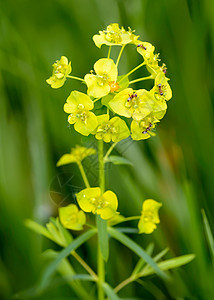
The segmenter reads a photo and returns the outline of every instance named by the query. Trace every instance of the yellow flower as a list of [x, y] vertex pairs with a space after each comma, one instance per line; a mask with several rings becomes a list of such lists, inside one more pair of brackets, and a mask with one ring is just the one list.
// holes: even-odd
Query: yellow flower
[[69, 229], [76, 230], [82, 230], [83, 228], [83, 226], [86, 222], [86, 217], [84, 212], [78, 209], [76, 205], [74, 204], [67, 205], [69, 206], [59, 208], [59, 217], [61, 222], [64, 227]]
[[136, 41], [137, 49], [138, 53], [142, 55], [146, 64], [146, 66], [148, 70], [153, 76], [155, 78], [158, 73], [161, 72], [164, 74], [165, 74], [167, 69], [165, 64], [162, 64], [162, 66], [159, 66], [159, 60], [160, 62], [159, 55], [160, 54], [154, 54], [155, 47], [151, 44], [147, 42], [144, 42]]
[[66, 102], [64, 106], [64, 110], [65, 112], [70, 114], [68, 118], [69, 123], [74, 125], [75, 130], [83, 135], [87, 136], [96, 128], [98, 124], [96, 115], [89, 111], [94, 108], [94, 104], [92, 100], [88, 96], [83, 93], [76, 91], [72, 91]]
[[53, 65], [53, 71], [52, 75], [48, 80], [47, 78], [46, 82], [51, 85], [52, 88], [60, 88], [64, 83], [66, 79], [67, 75], [69, 75], [71, 72], [71, 62], [68, 63], [68, 59], [64, 56], [62, 56], [61, 59], [56, 61]]
[[158, 215], [158, 211], [162, 205], [162, 204], [156, 201], [151, 199], [148, 199], [144, 201], [142, 207], [142, 212], [140, 220], [138, 224], [139, 232], [140, 233], [144, 233], [149, 234], [153, 232], [156, 228], [157, 227], [156, 224], [160, 223], [159, 217]]
[[76, 146], [76, 147], [71, 149], [71, 150], [70, 154], [65, 154], [61, 157], [57, 163], [57, 166], [61, 166], [67, 164], [73, 163], [77, 163], [77, 164], [81, 163], [83, 159], [91, 155], [92, 155], [96, 154], [96, 150], [92, 148], [87, 148], [77, 145]]
[[159, 72], [155, 79], [155, 85], [153, 89], [151, 91], [156, 99], [159, 100], [167, 100], [167, 101], [171, 99], [172, 97], [172, 91], [168, 82], [169, 79], [166, 78], [163, 72]]
[[129, 27], [127, 32], [123, 27], [120, 29], [118, 24], [117, 23], [113, 23], [113, 24], [108, 25], [106, 30], [102, 31], [99, 31], [99, 35], [95, 35], [93, 36], [93, 40], [96, 46], [99, 48], [104, 44], [109, 46], [118, 45], [123, 45], [131, 43], [139, 37], [135, 35], [134, 35], [132, 30]]
[[154, 129], [159, 120], [156, 116], [155, 118], [155, 114], [152, 113], [145, 118], [139, 121], [137, 121], [133, 120], [131, 124], [131, 136], [133, 140], [138, 140], [147, 139], [156, 134], [153, 131], [152, 133], [152, 129]]
[[101, 218], [106, 220], [111, 218], [115, 216], [117, 214], [116, 209], [117, 211], [118, 203], [117, 196], [111, 191], [110, 190], [105, 192], [106, 193], [101, 194], [101, 189], [98, 187], [94, 188], [87, 188], [83, 190], [76, 195], [78, 203], [81, 209], [86, 212], [92, 212], [93, 214], [97, 214], [101, 216]]
[[118, 114], [124, 116], [128, 118], [132, 117], [135, 120], [140, 120], [150, 114], [153, 108], [154, 104], [154, 98], [149, 92], [144, 89], [142, 89], [135, 91], [134, 92], [132, 88], [127, 88], [117, 94], [108, 104], [113, 111]]
[[97, 116], [98, 124], [99, 124], [94, 133], [96, 138], [99, 140], [104, 140], [104, 142], [108, 143], [112, 140], [114, 142], [118, 142], [126, 138], [130, 135], [130, 132], [125, 122], [125, 121], [118, 117], [113, 117], [113, 118], [109, 120], [109, 115], [106, 114], [104, 115]]
[[115, 90], [119, 89], [119, 86], [116, 81], [117, 79], [118, 71], [116, 66], [113, 60], [111, 59], [106, 58], [102, 58], [97, 61], [94, 65], [94, 69], [96, 73], [96, 75], [92, 74], [86, 74], [84, 78], [88, 88], [87, 92], [89, 96], [91, 96], [97, 98], [103, 97], [111, 92], [115, 91]]

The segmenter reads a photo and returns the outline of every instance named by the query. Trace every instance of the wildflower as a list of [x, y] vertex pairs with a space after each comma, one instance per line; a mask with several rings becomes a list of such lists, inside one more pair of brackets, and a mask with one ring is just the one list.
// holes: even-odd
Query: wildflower
[[169, 79], [166, 78], [163, 72], [159, 72], [155, 79], [155, 85], [151, 91], [154, 95], [154, 97], [158, 100], [167, 100], [167, 101], [171, 99], [172, 97], [172, 91], [168, 82]]
[[92, 100], [88, 96], [83, 93], [76, 91], [72, 91], [66, 102], [64, 106], [64, 110], [65, 112], [70, 114], [68, 117], [68, 121], [70, 124], [74, 124], [74, 126], [75, 130], [83, 135], [87, 136], [96, 128], [98, 124], [96, 115], [89, 111], [94, 108], [94, 104]]
[[133, 140], [138, 140], [147, 139], [156, 134], [151, 130], [155, 128], [157, 122], [158, 124], [159, 120], [155, 115], [156, 114], [152, 113], [145, 118], [139, 121], [137, 121], [133, 120], [131, 124], [131, 136]]
[[64, 83], [66, 79], [67, 75], [69, 75], [70, 74], [72, 69], [71, 66], [71, 62], [68, 63], [68, 59], [64, 56], [62, 56], [61, 59], [56, 61], [53, 65], [53, 71], [52, 75], [48, 80], [47, 78], [46, 82], [51, 85], [52, 88], [60, 88]]
[[115, 216], [117, 214], [116, 209], [117, 211], [118, 203], [117, 196], [111, 190], [107, 191], [102, 194], [100, 189], [101, 188], [98, 187], [94, 188], [87, 188], [83, 190], [76, 195], [78, 203], [81, 209], [86, 212], [92, 212], [93, 214], [97, 214], [101, 216], [101, 218], [106, 220], [111, 218]]
[[95, 35], [93, 36], [93, 40], [96, 46], [99, 48], [104, 44], [109, 46], [118, 45], [123, 45], [131, 43], [139, 37], [135, 35], [134, 35], [132, 30], [129, 27], [127, 32], [122, 26], [121, 30], [119, 26], [117, 23], [113, 23], [113, 24], [108, 25], [106, 30], [102, 31], [99, 31], [99, 35]]
[[74, 204], [67, 205], [69, 206], [59, 208], [59, 217], [61, 222], [64, 227], [69, 229], [76, 230], [82, 230], [83, 228], [83, 226], [86, 222], [86, 217], [84, 212], [78, 209], [76, 205]]
[[142, 212], [140, 220], [138, 224], [139, 232], [140, 233], [144, 233], [149, 234], [153, 232], [156, 228], [157, 227], [156, 224], [158, 224], [160, 222], [158, 214], [158, 211], [162, 204], [157, 202], [157, 201], [150, 199], [148, 199], [144, 201], [142, 207]]
[[88, 92], [87, 90], [88, 95], [97, 98], [103, 97], [111, 92], [113, 92], [120, 88], [116, 81], [117, 79], [118, 71], [116, 66], [113, 60], [111, 59], [106, 58], [102, 58], [97, 61], [94, 65], [94, 69], [97, 75], [93, 74], [86, 74], [84, 79], [88, 88]]
[[96, 152], [96, 150], [92, 148], [87, 148], [77, 145], [76, 146], [76, 147], [71, 149], [71, 150], [70, 154], [65, 154], [61, 157], [57, 163], [57, 166], [61, 166], [67, 164], [73, 163], [77, 163], [77, 164], [81, 163], [83, 159], [87, 157], [95, 154]]
[[98, 124], [98, 128], [97, 126], [95, 133], [94, 131], [95, 137], [99, 140], [104, 140], [104, 142], [108, 143], [112, 140], [114, 142], [118, 142], [126, 138], [130, 135], [130, 132], [125, 122], [125, 121], [118, 117], [113, 117], [113, 118], [109, 120], [109, 115], [106, 114], [104, 115], [97, 116]]
[[162, 66], [159, 66], [159, 60], [160, 62], [159, 55], [160, 54], [154, 54], [155, 47], [151, 44], [147, 42], [142, 42], [136, 41], [138, 53], [142, 55], [146, 64], [146, 66], [147, 70], [153, 75], [154, 79], [159, 72], [163, 72], [163, 74], [165, 74], [167, 69], [165, 64], [162, 64]]
[[131, 117], [135, 120], [140, 120], [147, 116], [152, 110], [152, 106], [154, 105], [154, 100], [152, 96], [147, 90], [143, 89], [142, 89], [135, 91], [134, 92], [132, 88], [127, 88], [120, 92], [111, 100], [110, 100], [108, 104], [113, 111], [118, 114], [129, 118]]

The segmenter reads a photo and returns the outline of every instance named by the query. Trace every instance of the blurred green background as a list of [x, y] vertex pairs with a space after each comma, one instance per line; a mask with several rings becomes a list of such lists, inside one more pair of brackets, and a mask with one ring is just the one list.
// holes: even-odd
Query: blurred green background
[[[112, 22], [118, 22], [121, 26], [134, 28], [143, 41], [148, 41], [154, 44], [168, 68], [168, 75], [173, 92], [173, 98], [169, 103], [167, 114], [158, 127], [157, 136], [145, 141], [123, 143], [117, 150], [134, 163], [134, 167], [111, 166], [107, 171], [107, 185], [118, 194], [120, 203], [119, 210], [123, 215], [139, 214], [143, 199], [152, 198], [163, 203], [160, 226], [153, 235], [133, 237], [145, 248], [150, 242], [154, 242], [156, 252], [168, 246], [170, 250], [169, 257], [190, 253], [196, 253], [196, 259], [189, 264], [173, 272], [173, 281], [168, 285], [155, 278], [145, 280], [159, 287], [157, 292], [149, 292], [137, 284], [133, 284], [121, 291], [120, 296], [135, 297], [139, 299], [214, 299], [213, 268], [204, 232], [201, 214], [201, 207], [205, 209], [212, 229], [214, 229], [213, 175], [214, 171], [213, 105], [214, 89], [213, 80], [214, 52], [214, 2], [209, 0], [88, 0], [48, 0], [44, 1], [10, 0], [0, 0], [0, 214], [0, 299], [11, 299], [14, 294], [35, 284], [40, 275], [44, 263], [41, 258], [41, 252], [49, 247], [59, 248], [24, 227], [23, 222], [28, 217], [45, 224], [51, 215], [57, 216], [57, 208], [69, 192], [68, 188], [57, 186], [58, 177], [65, 182], [69, 179], [76, 188], [84, 186], [75, 165], [70, 165], [60, 169], [56, 167], [56, 162], [62, 154], [66, 153], [77, 143], [88, 145], [93, 144], [90, 138], [83, 138], [67, 125], [67, 117], [62, 108], [67, 97], [73, 88], [84, 92], [84, 85], [68, 79], [63, 88], [52, 90], [45, 81], [51, 75], [53, 62], [64, 54], [72, 61], [73, 75], [82, 77], [93, 68], [94, 63], [98, 58], [107, 56], [107, 47], [103, 46], [100, 51], [93, 43], [92, 36]], [[116, 243], [111, 242], [110, 260], [107, 271], [107, 278], [114, 287], [129, 275], [137, 259], [130, 251]], [[77, 299], [65, 282], [48, 290], [39, 299]], [[137, 53], [134, 46], [128, 46], [120, 62], [120, 74], [128, 71], [139, 63], [141, 58]], [[92, 244], [80, 252], [95, 269], [96, 245]], [[91, 181], [96, 185], [96, 162], [93, 170], [88, 170]], [[72, 201], [72, 195], [66, 201]], [[140, 75], [140, 71], [132, 76]]]

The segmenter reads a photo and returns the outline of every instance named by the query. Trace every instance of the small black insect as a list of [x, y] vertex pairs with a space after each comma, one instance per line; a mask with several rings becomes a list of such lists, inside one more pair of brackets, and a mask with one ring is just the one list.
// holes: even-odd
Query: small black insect
[[163, 95], [162, 86], [163, 85], [159, 84], [158, 85], [159, 92], [161, 96]]
[[149, 132], [147, 131], [150, 131], [152, 126], [152, 123], [150, 123], [150, 125], [141, 133], [145, 134]]
[[140, 47], [144, 49], [145, 51], [147, 48], [141, 44], [138, 44], [137, 47], [139, 48]]
[[134, 94], [128, 96], [130, 97], [126, 100], [129, 102], [134, 98], [138, 96], [137, 95], [136, 93], [132, 93]]

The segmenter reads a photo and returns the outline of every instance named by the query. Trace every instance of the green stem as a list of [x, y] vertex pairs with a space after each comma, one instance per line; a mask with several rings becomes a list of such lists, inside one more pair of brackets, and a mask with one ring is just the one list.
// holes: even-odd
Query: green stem
[[119, 142], [115, 142], [115, 144], [114, 142], [108, 150], [104, 158], [104, 164], [107, 160], [107, 159], [114, 148], [117, 144]]
[[81, 174], [86, 187], [89, 188], [90, 188], [90, 185], [85, 172], [81, 162], [79, 162], [78, 165], [79, 169]]
[[67, 78], [69, 78], [77, 80], [84, 82], [85, 82], [85, 80], [81, 78], [74, 76], [67, 75]]
[[123, 46], [122, 46], [120, 51], [116, 62], [116, 66], [118, 67], [119, 62], [123, 51], [125, 46], [124, 44]]
[[128, 73], [124, 76], [123, 77], [119, 82], [120, 83], [121, 82], [127, 77], [141, 67], [147, 63], [144, 62], [142, 63], [133, 69]]
[[[102, 286], [102, 284], [105, 280], [105, 267], [103, 257], [101, 251], [100, 244], [98, 243], [98, 255], [97, 259], [98, 267], [98, 276], [99, 280], [98, 285], [98, 300], [104, 300], [105, 297], [104, 292]], [[99, 171], [99, 184], [101, 191], [102, 195], [104, 193], [105, 187], [105, 172], [104, 168], [103, 149], [103, 142], [104, 141], [100, 140], [98, 142], [98, 151]], [[99, 220], [98, 222], [98, 218], [101, 218], [97, 214], [97, 226], [99, 226], [100, 222], [105, 222], [105, 220]], [[98, 241], [99, 243], [100, 238], [99, 240], [99, 227], [98, 229]]]
[[99, 140], [98, 143], [98, 153], [99, 169], [99, 183], [102, 195], [104, 193], [105, 189], [105, 173], [104, 166], [103, 149], [103, 140]]
[[155, 78], [152, 76], [154, 75], [149, 75], [151, 76], [144, 77], [137, 79], [134, 80], [129, 82], [129, 84], [130, 84], [141, 81]]
[[140, 219], [140, 216], [133, 216], [131, 217], [125, 218], [119, 221], [115, 224], [113, 225], [115, 225], [125, 222], [129, 221], [136, 220]]
[[110, 58], [111, 50], [111, 46], [109, 46], [108, 54], [107, 58]]

